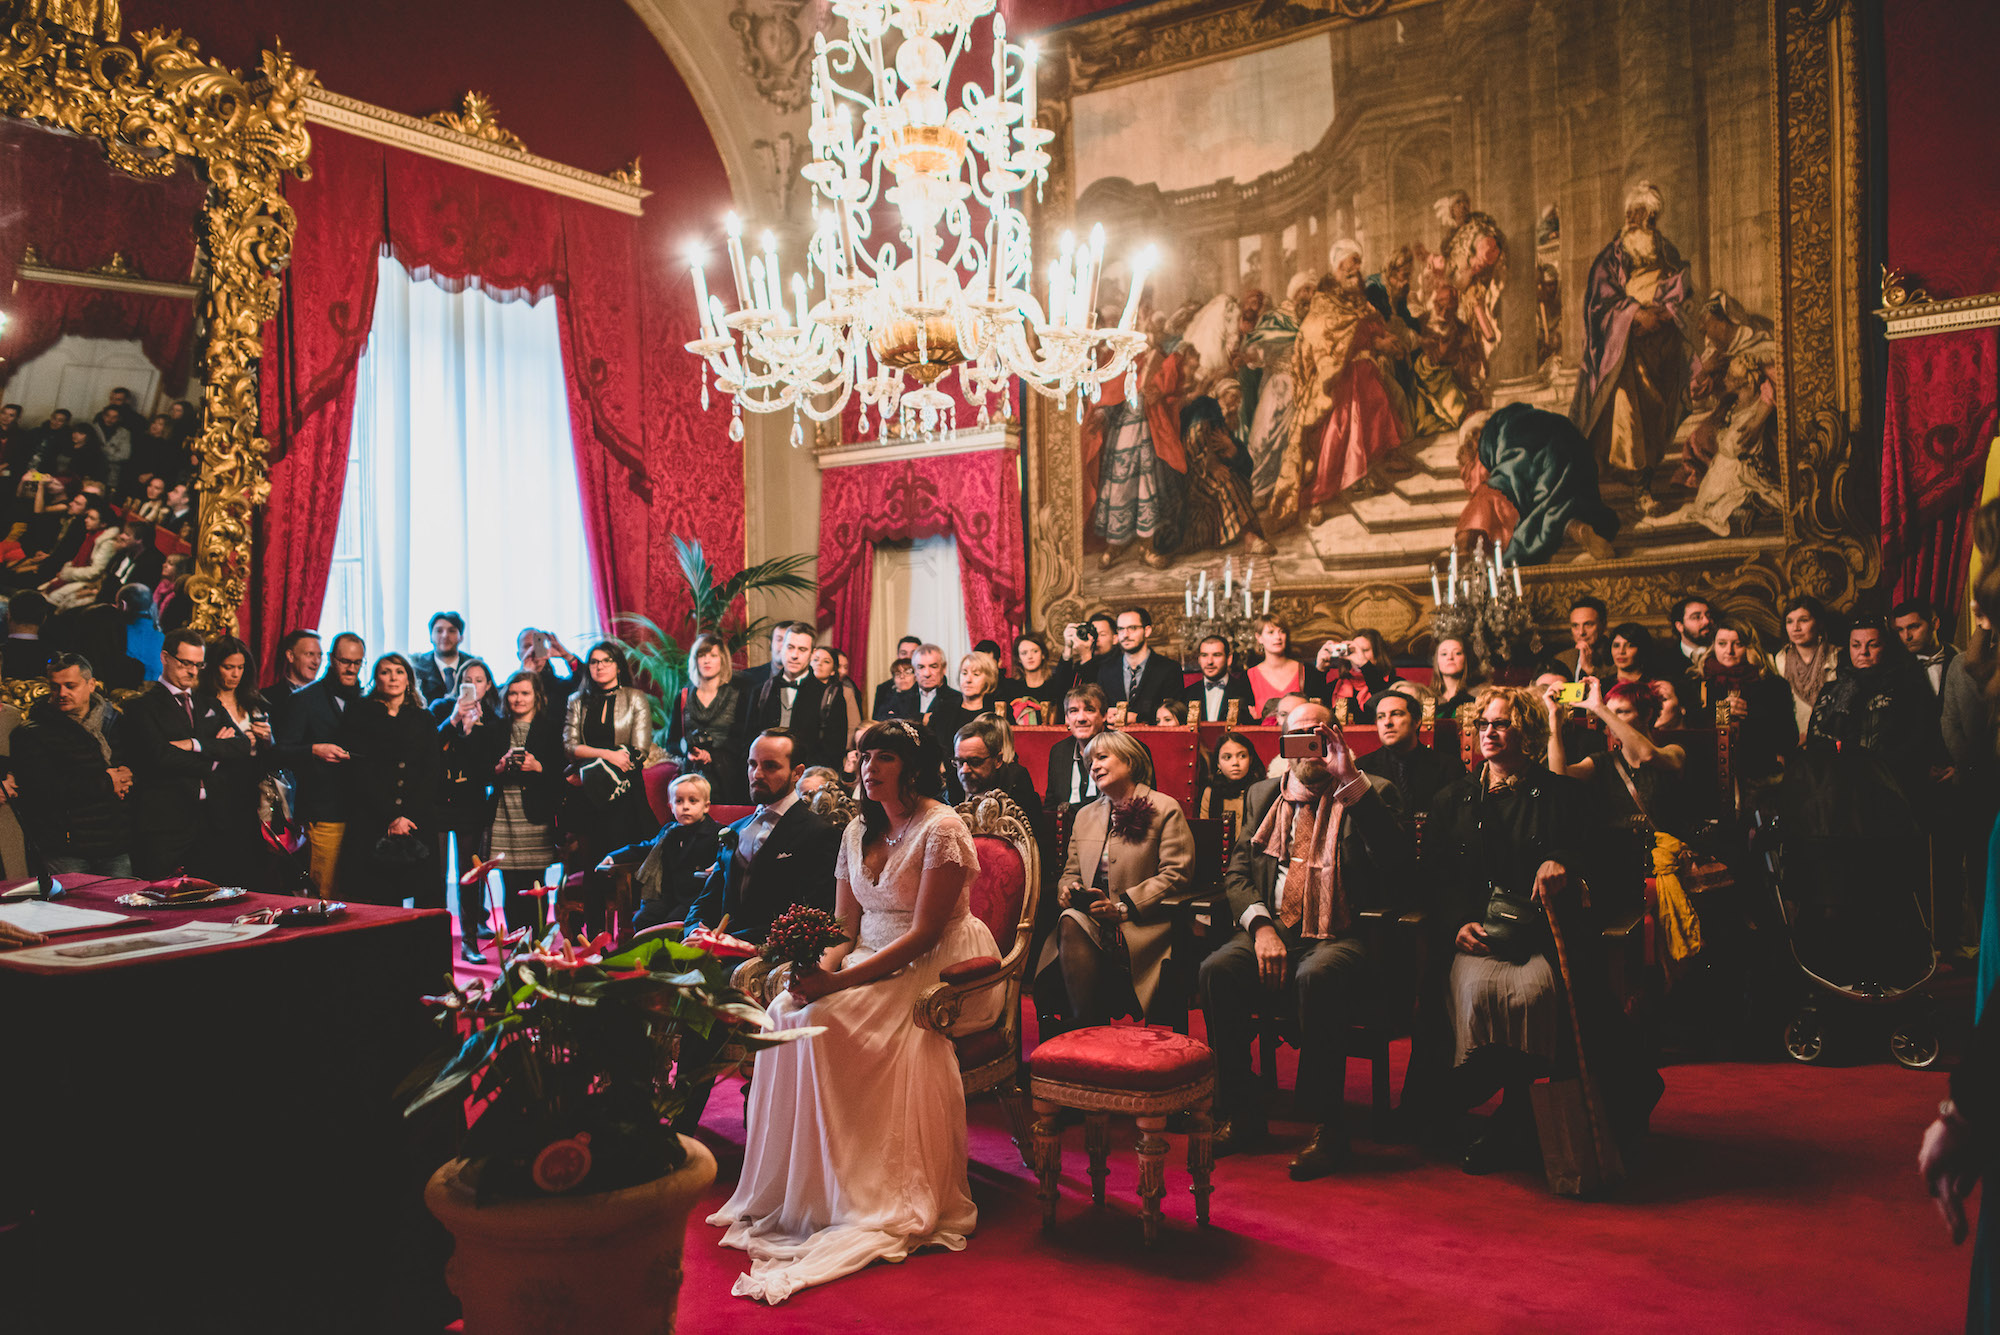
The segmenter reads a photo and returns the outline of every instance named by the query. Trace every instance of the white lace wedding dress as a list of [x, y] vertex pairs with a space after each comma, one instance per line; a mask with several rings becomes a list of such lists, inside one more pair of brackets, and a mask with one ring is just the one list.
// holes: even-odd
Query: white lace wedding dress
[[[750, 1098], [744, 1164], [736, 1192], [708, 1222], [727, 1229], [721, 1245], [748, 1251], [751, 1271], [736, 1280], [732, 1293], [776, 1304], [803, 1288], [854, 1272], [877, 1260], [899, 1261], [924, 1246], [962, 1250], [977, 1218], [968, 1190], [965, 1104], [955, 1056], [949, 1040], [915, 1025], [914, 1000], [952, 963], [998, 953], [991, 932], [969, 912], [969, 889], [978, 868], [974, 846], [964, 823], [951, 808], [933, 803], [891, 849], [879, 885], [870, 880], [862, 858], [863, 822], [856, 818], [845, 831], [836, 869], [862, 907], [860, 934], [847, 963], [857, 964], [910, 928], [923, 871], [944, 865], [961, 874], [952, 916], [934, 949], [887, 978], [835, 992], [803, 1007], [784, 994], [768, 1010], [779, 1029], [819, 1024], [827, 1032], [757, 1054]], [[983, 1017], [967, 1013], [960, 1030], [977, 1029]]]

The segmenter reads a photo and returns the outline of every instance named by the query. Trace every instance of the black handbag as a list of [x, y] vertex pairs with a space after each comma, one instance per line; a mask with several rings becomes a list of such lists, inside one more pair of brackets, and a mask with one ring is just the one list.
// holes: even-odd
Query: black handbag
[[1549, 948], [1550, 938], [1546, 911], [1532, 893], [1515, 894], [1496, 884], [1489, 883], [1489, 894], [1482, 926], [1491, 956], [1512, 964], [1523, 964], [1537, 953], [1543, 953]]

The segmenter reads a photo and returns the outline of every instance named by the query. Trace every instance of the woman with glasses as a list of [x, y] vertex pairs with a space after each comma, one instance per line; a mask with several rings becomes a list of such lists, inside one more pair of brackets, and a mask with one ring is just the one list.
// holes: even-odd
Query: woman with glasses
[[351, 757], [339, 767], [348, 787], [348, 813], [342, 872], [344, 893], [367, 902], [394, 905], [411, 898], [418, 907], [444, 907], [443, 874], [434, 852], [435, 837], [441, 828], [438, 805], [441, 765], [436, 725], [419, 695], [413, 665], [400, 653], [388, 653], [377, 660], [369, 693], [346, 710], [343, 744]]
[[[482, 660], [467, 657], [458, 663], [456, 690], [432, 702], [428, 710], [436, 721], [442, 772], [439, 831], [435, 834], [438, 858], [455, 883], [478, 861], [490, 816], [490, 795], [492, 780], [491, 729], [486, 726], [499, 717], [499, 703], [490, 668]], [[458, 908], [462, 958], [470, 964], [485, 964], [480, 941], [496, 934], [486, 920], [483, 886], [458, 884]]]
[[594, 867], [607, 852], [647, 837], [659, 829], [646, 797], [643, 770], [654, 743], [650, 699], [632, 684], [629, 666], [621, 646], [604, 640], [593, 646], [584, 659], [582, 680], [568, 701], [564, 739], [574, 770], [571, 780], [574, 787], [565, 810], [566, 833], [577, 842], [576, 867]]

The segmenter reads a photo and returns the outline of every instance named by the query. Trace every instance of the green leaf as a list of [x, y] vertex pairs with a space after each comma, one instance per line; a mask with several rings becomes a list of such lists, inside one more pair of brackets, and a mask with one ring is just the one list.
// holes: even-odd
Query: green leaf
[[473, 1072], [490, 1057], [501, 1035], [501, 1031], [493, 1027], [486, 1027], [474, 1032], [455, 1057], [440, 1070], [428, 1088], [404, 1109], [404, 1115], [408, 1117], [468, 1084]]

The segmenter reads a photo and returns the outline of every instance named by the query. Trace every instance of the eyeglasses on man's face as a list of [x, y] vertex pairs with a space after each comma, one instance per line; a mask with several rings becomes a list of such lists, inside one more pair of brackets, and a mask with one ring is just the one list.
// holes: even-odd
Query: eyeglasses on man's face
[[363, 665], [364, 659], [359, 657], [351, 658], [335, 655], [332, 661], [338, 666], [357, 669]]

